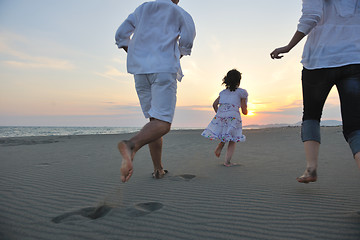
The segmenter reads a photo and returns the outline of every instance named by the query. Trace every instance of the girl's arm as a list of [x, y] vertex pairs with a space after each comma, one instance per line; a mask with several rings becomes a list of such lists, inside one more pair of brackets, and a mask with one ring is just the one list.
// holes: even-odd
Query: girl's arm
[[248, 99], [244, 98], [241, 98], [241, 110], [244, 115], [247, 115], [248, 114], [247, 105], [247, 101], [246, 100]]
[[214, 101], [213, 106], [214, 110], [217, 114], [219, 102], [220, 97], [219, 97]]

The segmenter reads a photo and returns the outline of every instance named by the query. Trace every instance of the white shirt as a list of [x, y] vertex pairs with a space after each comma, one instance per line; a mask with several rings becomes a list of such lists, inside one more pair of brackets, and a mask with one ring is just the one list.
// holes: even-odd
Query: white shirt
[[195, 35], [195, 26], [191, 16], [184, 10], [175, 4], [170, 0], [155, 0], [157, 1], [147, 2], [142, 4], [124, 21], [118, 29], [115, 36], [116, 43], [119, 48], [126, 46], [128, 47], [127, 64], [127, 69], [129, 73], [136, 74], [147, 74], [164, 72], [169, 73], [179, 73], [177, 78], [180, 82], [182, 76], [180, 61], [180, 55], [190, 55]]
[[236, 105], [239, 109], [241, 106], [241, 99], [246, 99], [246, 103], [247, 102], [248, 96], [248, 94], [246, 90], [241, 88], [238, 88], [234, 91], [230, 91], [229, 89], [225, 89], [220, 92], [219, 95], [220, 96], [219, 103], [222, 104], [229, 104]]
[[360, 63], [360, 0], [303, 0], [303, 4], [302, 15], [299, 21], [298, 30], [308, 36], [304, 49], [301, 63], [307, 69], [312, 69], [336, 67]]

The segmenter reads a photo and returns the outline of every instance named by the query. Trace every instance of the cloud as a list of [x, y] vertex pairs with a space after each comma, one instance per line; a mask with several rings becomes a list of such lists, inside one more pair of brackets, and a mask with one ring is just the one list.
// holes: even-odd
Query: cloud
[[182, 60], [182, 68], [183, 74], [186, 76], [193, 75], [199, 75], [203, 74], [203, 72], [199, 66], [198, 66], [197, 62], [188, 58], [184, 59], [186, 60]]
[[[0, 52], [5, 56], [1, 63], [7, 66], [17, 68], [31, 68], [42, 69], [65, 70], [71, 70], [75, 68], [75, 67], [70, 61], [62, 59], [42, 56], [36, 56], [28, 53], [24, 51], [17, 50], [9, 44], [10, 41], [12, 45], [22, 46], [26, 44], [25, 38], [21, 36], [17, 35], [9, 34], [4, 34], [0, 39]], [[33, 50], [33, 47], [28, 47]]]
[[113, 112], [115, 112], [123, 114], [135, 114], [142, 113], [142, 112], [141, 108], [139, 104], [129, 105], [119, 105], [112, 103], [108, 103], [109, 105], [107, 109], [108, 109]]
[[249, 101], [249, 104], [258, 105], [265, 105], [272, 104], [272, 102], [270, 101], [264, 101], [256, 100], [253, 100]]
[[283, 109], [290, 109], [295, 108], [302, 107], [303, 102], [301, 101], [303, 100], [294, 100], [292, 103], [282, 106]]
[[106, 69], [107, 70], [103, 73], [96, 72], [97, 75], [108, 79], [114, 80], [118, 80], [125, 77], [130, 77], [131, 75], [125, 72], [122, 72], [120, 71], [116, 68], [112, 66], [107, 66]]
[[75, 68], [75, 66], [69, 62], [65, 60], [54, 59], [42, 57], [27, 57], [19, 60], [7, 61], [2, 61], [2, 63], [10, 67], [21, 68], [34, 68], [45, 69], [64, 70], [71, 70]]
[[207, 105], [193, 105], [189, 106], [177, 106], [176, 108], [183, 110], [187, 110], [200, 111], [213, 111], [213, 108], [211, 106]]
[[0, 125], [3, 126], [97, 126], [102, 127], [107, 126], [112, 127], [110, 126], [117, 127], [121, 126], [128, 127], [140, 127], [144, 125], [147, 121], [140, 113], [139, 114], [127, 115], [122, 114], [114, 115], [58, 115], [54, 116], [50, 115], [22, 116], [5, 116], [0, 119]]
[[278, 107], [271, 111], [256, 111], [257, 114], [273, 114], [278, 115], [276, 114], [285, 115], [299, 115], [297, 114], [301, 113], [302, 107], [302, 100], [296, 100], [289, 104], [283, 105], [282, 105]]

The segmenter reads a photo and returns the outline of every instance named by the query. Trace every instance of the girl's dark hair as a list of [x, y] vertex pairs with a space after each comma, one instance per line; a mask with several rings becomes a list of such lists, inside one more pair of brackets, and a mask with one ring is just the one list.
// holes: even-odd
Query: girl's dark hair
[[223, 79], [223, 83], [222, 84], [226, 86], [226, 88], [230, 90], [231, 91], [235, 91], [240, 84], [241, 78], [241, 73], [235, 69], [231, 69]]

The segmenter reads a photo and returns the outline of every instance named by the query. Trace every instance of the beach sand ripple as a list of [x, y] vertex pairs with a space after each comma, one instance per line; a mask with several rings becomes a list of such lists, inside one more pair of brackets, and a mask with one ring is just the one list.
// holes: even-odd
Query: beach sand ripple
[[143, 240], [148, 239], [165, 240], [174, 239], [219, 240], [260, 239], [273, 240], [306, 239], [329, 240], [360, 240], [360, 175], [348, 146], [343, 138], [340, 127], [326, 127], [321, 129], [323, 141], [321, 145], [317, 183], [301, 184], [295, 180], [304, 171], [305, 161], [299, 126], [269, 129], [243, 130], [248, 141], [238, 144], [232, 160], [240, 165], [232, 168], [222, 166], [223, 157], [217, 158], [213, 152], [218, 143], [201, 137], [201, 130], [185, 130], [173, 131], [164, 137], [163, 165], [170, 172], [161, 180], [151, 178], [153, 167], [147, 148], [140, 149], [134, 158], [134, 174], [128, 183], [121, 183], [120, 176], [121, 158], [116, 146], [120, 140], [130, 138], [133, 134], [3, 139], [0, 145], [0, 240], [50, 240], [64, 239], [79, 240], [120, 239]]

